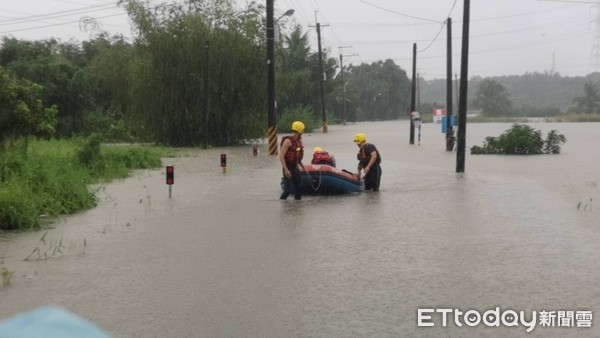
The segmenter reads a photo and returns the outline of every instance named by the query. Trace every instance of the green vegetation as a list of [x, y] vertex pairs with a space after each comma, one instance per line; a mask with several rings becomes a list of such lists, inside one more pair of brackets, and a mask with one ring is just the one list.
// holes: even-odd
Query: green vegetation
[[593, 114], [600, 112], [600, 93], [599, 84], [591, 81], [589, 81], [584, 84], [584, 96], [577, 97], [573, 99], [573, 103], [576, 104], [575, 110]]
[[[82, 42], [57, 40], [25, 41], [6, 36], [0, 40], [0, 144], [12, 138], [30, 135], [40, 138], [86, 136], [97, 133], [104, 142], [146, 142], [174, 146], [197, 146], [208, 140], [208, 146], [236, 145], [265, 136], [267, 117], [265, 55], [264, 6], [256, 2], [247, 2], [241, 7], [233, 0], [185, 0], [155, 5], [143, 0], [124, 0], [118, 2], [127, 12], [137, 34], [130, 40], [120, 36], [111, 36], [96, 28], [90, 40]], [[391, 120], [408, 117], [411, 82], [405, 71], [391, 60], [382, 60], [366, 64], [347, 63], [340, 70], [340, 62], [328, 47], [324, 48], [322, 73], [319, 67], [318, 53], [310, 49], [311, 31], [288, 20], [281, 20], [281, 37], [276, 44], [276, 88], [279, 122], [302, 111], [303, 120], [321, 121], [321, 83], [329, 124], [339, 123], [346, 117], [348, 121]], [[592, 114], [600, 108], [599, 73], [583, 77], [562, 77], [557, 74], [530, 73], [519, 76], [484, 78], [475, 76], [468, 82], [470, 105], [481, 108], [485, 117], [554, 117], [567, 113]], [[431, 110], [446, 103], [446, 79], [419, 82], [419, 110], [425, 119]]]
[[7, 286], [10, 285], [12, 277], [13, 277], [14, 273], [14, 271], [10, 271], [6, 268], [4, 267], [3, 266], [2, 271], [0, 274], [2, 278], [2, 284], [3, 286]]
[[475, 99], [473, 101], [476, 107], [481, 108], [484, 116], [490, 117], [509, 116], [513, 114], [512, 102], [510, 101], [509, 96], [504, 86], [491, 79], [485, 79], [479, 84]]
[[[209, 146], [235, 145], [265, 136], [267, 121], [267, 95], [265, 59], [266, 41], [264, 26], [264, 5], [248, 1], [243, 8], [235, 0], [186, 0], [157, 4], [141, 0], [123, 0], [118, 2], [127, 12], [137, 34], [131, 41], [121, 36], [111, 36], [97, 29], [89, 41], [82, 42], [51, 39], [39, 41], [23, 41], [5, 35], [0, 42], [0, 142], [9, 138], [28, 135], [60, 138], [100, 134], [103, 141], [148, 142], [173, 146], [197, 146], [208, 140]], [[319, 70], [319, 52], [311, 51], [308, 27], [289, 26], [289, 20], [281, 20], [281, 38], [276, 44], [276, 88], [279, 119], [307, 110], [317, 121], [321, 120], [321, 83], [329, 124], [341, 121], [346, 111], [349, 121], [396, 119], [407, 112], [410, 83], [405, 72], [391, 60], [358, 65], [345, 65], [342, 79], [337, 58], [327, 47], [323, 51], [323, 71]]]
[[[408, 116], [410, 104], [410, 93], [411, 85], [406, 73], [390, 59], [384, 61], [380, 61], [369, 64], [351, 65], [344, 68], [344, 83], [346, 83], [346, 105], [348, 121], [369, 121], [394, 120]], [[344, 104], [343, 83], [338, 75], [339, 87], [330, 98], [331, 105], [337, 117], [342, 117]]]
[[528, 119], [523, 117], [488, 117], [480, 115], [476, 115], [478, 116], [468, 116], [467, 118], [467, 122], [470, 123], [523, 123], [527, 122]]
[[566, 143], [566, 137], [555, 130], [549, 132], [545, 141], [541, 138], [541, 131], [533, 129], [529, 126], [521, 124], [514, 124], [510, 129], [506, 131], [498, 137], [486, 137], [483, 147], [475, 146], [471, 147], [471, 154], [511, 154], [522, 155], [545, 154], [560, 154], [561, 144]]
[[55, 106], [49, 107], [45, 107], [39, 97], [42, 90], [41, 86], [29, 82], [25, 80], [20, 80], [7, 73], [0, 66], [0, 144], [12, 137], [17, 137], [25, 135], [34, 135], [40, 137], [50, 137], [54, 135], [55, 130], [57, 110]]
[[[512, 111], [507, 109], [499, 109], [492, 111], [493, 116], [538, 117], [553, 117], [571, 113], [584, 114], [594, 114], [600, 106], [600, 72], [577, 77], [566, 77], [556, 73], [539, 73], [535, 72], [518, 75], [490, 77], [483, 78], [476, 75], [469, 79], [468, 92], [469, 106], [473, 108], [478, 103], [483, 110], [483, 102], [477, 102], [479, 92], [484, 84], [493, 81], [494, 87], [499, 90], [493, 92], [485, 98], [498, 98], [499, 102], [491, 102], [489, 106], [501, 106], [505, 96], [509, 100], [512, 106]], [[420, 113], [426, 114], [432, 111], [428, 107], [433, 104], [437, 108], [444, 106], [446, 101], [446, 79], [425, 80], [421, 79], [419, 83], [420, 91]], [[455, 92], [454, 100], [455, 112], [459, 94]], [[459, 83], [454, 83], [453, 92]]]
[[303, 122], [305, 126], [305, 132], [309, 133], [316, 129], [320, 128], [321, 122], [320, 124], [321, 119], [317, 119], [312, 112], [309, 107], [303, 107], [305, 108], [300, 108], [289, 110], [284, 114], [280, 118], [278, 122], [278, 129], [280, 133], [291, 133], [291, 126], [294, 121], [298, 120]]
[[97, 182], [105, 182], [115, 178], [125, 178], [131, 169], [157, 168], [162, 164], [160, 159], [165, 153], [165, 149], [150, 147], [100, 145], [97, 136], [86, 139], [41, 141], [22, 138], [12, 142], [10, 147], [0, 153], [0, 229], [7, 230], [40, 227], [40, 215], [56, 216], [62, 214], [68, 214], [95, 206], [96, 202], [94, 192], [90, 190], [90, 185]]

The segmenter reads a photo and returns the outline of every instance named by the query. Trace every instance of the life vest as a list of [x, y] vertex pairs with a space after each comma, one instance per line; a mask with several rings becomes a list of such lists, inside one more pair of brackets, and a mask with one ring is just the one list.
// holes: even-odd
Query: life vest
[[[359, 160], [359, 164], [363, 167], [367, 166], [370, 161], [371, 157], [371, 153], [374, 150], [377, 154], [377, 158], [374, 164], [378, 164], [377, 165], [381, 163], [381, 156], [379, 152], [375, 146], [371, 144], [367, 143], [362, 147], [361, 147], [358, 154], [357, 155], [357, 159]], [[372, 148], [371, 152], [368, 152], [367, 151], [367, 147]]]
[[286, 163], [299, 163], [303, 158], [303, 148], [302, 141], [292, 136], [286, 136], [282, 138], [280, 147], [282, 146], [286, 139], [288, 139], [291, 141], [291, 145], [288, 149], [284, 156]]
[[328, 152], [322, 151], [324, 152], [315, 152], [312, 159], [311, 164], [322, 164], [333, 165], [333, 160], [331, 156]]

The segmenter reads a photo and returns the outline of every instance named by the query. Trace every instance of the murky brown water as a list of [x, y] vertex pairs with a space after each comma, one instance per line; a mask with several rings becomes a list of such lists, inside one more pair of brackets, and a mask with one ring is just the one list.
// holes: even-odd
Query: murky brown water
[[[330, 127], [330, 134], [307, 134], [304, 139], [307, 150], [319, 145], [334, 154], [340, 168], [356, 169], [356, 147], [352, 141], [354, 133], [364, 132], [383, 154], [381, 192], [337, 197], [306, 197], [301, 201], [278, 201], [281, 170], [276, 158], [262, 154], [253, 158], [251, 147], [190, 151], [188, 156], [163, 161], [176, 166], [176, 181], [170, 201], [162, 170], [139, 172], [132, 178], [105, 186], [98, 208], [61, 219], [40, 243], [44, 231], [0, 236], [0, 266], [16, 272], [9, 287], [0, 287], [0, 320], [48, 304], [60, 305], [97, 324], [114, 337], [298, 337], [475, 336], [526, 336], [525, 327], [441, 327], [437, 317], [435, 327], [417, 327], [417, 308], [447, 308], [483, 311], [496, 308], [530, 311], [591, 310], [600, 321], [600, 204], [600, 123], [571, 124], [530, 124], [545, 133], [556, 128], [568, 138], [561, 155], [529, 156], [466, 156], [466, 174], [455, 174], [456, 153], [446, 153], [439, 125], [423, 125], [421, 146], [408, 145], [408, 122], [382, 122]], [[533, 336], [599, 336], [600, 325], [595, 322], [592, 328], [544, 328], [537, 325]], [[481, 144], [485, 136], [498, 135], [511, 124], [470, 124], [467, 131], [468, 145]], [[35, 261], [22, 261], [37, 247], [51, 254], [62, 240], [62, 255]], [[228, 153], [228, 174], [221, 174], [219, 154]]]

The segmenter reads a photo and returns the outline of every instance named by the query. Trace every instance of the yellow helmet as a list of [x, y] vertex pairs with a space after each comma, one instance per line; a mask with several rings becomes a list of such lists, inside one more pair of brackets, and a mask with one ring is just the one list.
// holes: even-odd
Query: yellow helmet
[[354, 142], [357, 144], [359, 144], [366, 141], [367, 139], [365, 134], [363, 133], [359, 133], [354, 136]]
[[292, 131], [293, 131], [297, 132], [301, 134], [303, 133], [305, 129], [305, 125], [300, 121], [294, 121], [292, 125]]
[[315, 147], [313, 150], [314, 153], [321, 152], [323, 152], [323, 149], [320, 147]]

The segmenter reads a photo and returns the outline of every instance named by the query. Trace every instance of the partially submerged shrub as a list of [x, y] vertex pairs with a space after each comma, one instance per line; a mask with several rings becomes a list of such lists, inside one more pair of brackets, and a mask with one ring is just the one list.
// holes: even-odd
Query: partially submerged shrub
[[515, 154], [520, 155], [543, 154], [560, 154], [561, 144], [566, 142], [566, 137], [555, 130], [549, 132], [545, 141], [542, 138], [541, 131], [533, 129], [529, 126], [521, 124], [514, 124], [511, 128], [498, 137], [487, 137], [482, 147], [474, 145], [471, 149], [471, 154]]
[[13, 277], [14, 273], [14, 271], [10, 271], [7, 269], [3, 267], [2, 270], [2, 272], [0, 274], [2, 277], [2, 282], [3, 286], [6, 286], [10, 285], [12, 277]]
[[566, 138], [564, 135], [560, 134], [555, 130], [551, 130], [548, 134], [544, 147], [544, 153], [549, 154], [560, 154], [561, 144], [566, 142]]

